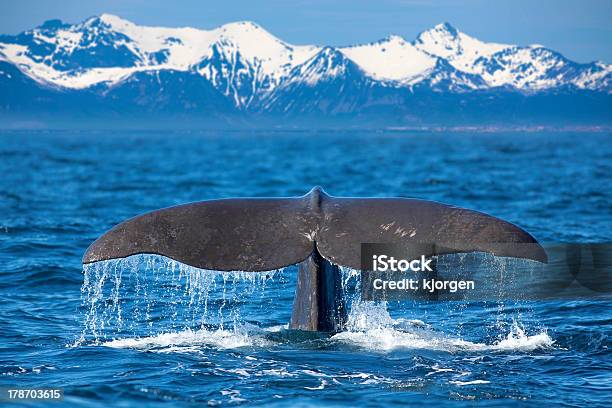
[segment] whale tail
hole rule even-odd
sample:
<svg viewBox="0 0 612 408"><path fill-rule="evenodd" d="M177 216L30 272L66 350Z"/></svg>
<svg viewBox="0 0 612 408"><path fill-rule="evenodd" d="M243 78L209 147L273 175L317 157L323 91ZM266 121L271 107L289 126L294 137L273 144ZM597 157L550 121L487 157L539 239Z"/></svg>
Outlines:
<svg viewBox="0 0 612 408"><path fill-rule="evenodd" d="M483 213L431 201L403 198L345 198L329 196L318 186L304 196L292 198L250 198L211 200L176 206L147 213L121 223L97 239L86 251L83 258L83 264L141 254L158 254L198 268L222 271L266 271L301 263L290 327L307 330L338 331L346 316L346 308L341 297L338 265L361 270L361 243L386 243L429 248L425 256L466 252L488 252L498 256L530 259L542 262L547 262L546 252L530 234L515 225Z"/></svg>

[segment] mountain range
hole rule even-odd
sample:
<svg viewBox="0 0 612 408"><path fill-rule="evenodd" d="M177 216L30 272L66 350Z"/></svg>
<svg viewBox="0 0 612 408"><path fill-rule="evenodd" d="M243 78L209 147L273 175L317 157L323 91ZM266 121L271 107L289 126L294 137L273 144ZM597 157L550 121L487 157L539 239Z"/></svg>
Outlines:
<svg viewBox="0 0 612 408"><path fill-rule="evenodd" d="M211 30L140 26L116 16L104 14L73 25L55 19L17 35L0 35L0 119L6 127L84 126L133 127L151 126L178 127L198 125L307 127L336 125L346 127L376 126L529 125L609 125L612 120L612 65L601 62L577 63L541 45L522 46L484 42L461 32L446 22L421 33L412 41L393 35L372 43L342 47L288 44L252 22L230 23Z"/></svg>

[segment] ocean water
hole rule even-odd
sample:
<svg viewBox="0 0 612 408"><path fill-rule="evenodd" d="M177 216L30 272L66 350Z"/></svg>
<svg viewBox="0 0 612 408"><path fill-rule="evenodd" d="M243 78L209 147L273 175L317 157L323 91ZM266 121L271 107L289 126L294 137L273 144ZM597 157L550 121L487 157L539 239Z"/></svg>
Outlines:
<svg viewBox="0 0 612 408"><path fill-rule="evenodd" d="M609 406L612 399L612 300L373 303L359 300L354 271L342 270L351 311L347 330L338 334L302 333L287 330L295 282L295 266L259 274L204 272L161 257L137 256L82 268L81 256L90 243L114 224L146 211L190 201L237 196L292 196L305 194L313 185L321 185L333 196L404 196L437 200L487 212L516 223L544 242L609 242L612 238L612 136L607 133L522 133L308 132L53 132L3 132L0 140L0 387L64 388L64 403L76 406L188 406L195 405L334 406L422 405L447 406L474 404L489 406L528 405Z"/></svg>

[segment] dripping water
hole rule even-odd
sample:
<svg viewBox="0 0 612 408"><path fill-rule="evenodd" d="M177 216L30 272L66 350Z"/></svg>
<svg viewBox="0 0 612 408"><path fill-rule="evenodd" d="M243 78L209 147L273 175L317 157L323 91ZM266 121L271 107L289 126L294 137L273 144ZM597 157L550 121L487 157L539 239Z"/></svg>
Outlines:
<svg viewBox="0 0 612 408"><path fill-rule="evenodd" d="M439 304L433 311L449 318L435 318L440 322L436 329L453 334L461 338L467 333L474 332L472 327L464 327L464 315L468 315L479 309L494 313L495 321L487 326L490 340L499 343L507 342L511 339L528 338L523 322L533 318L533 306L521 299L521 293L516 293L514 288L516 284L525 279L526 273L538 267L534 262L519 259L499 257L486 253L457 253L433 257L437 266L438 275L447 279L474 279L481 284L481 288L473 293L469 293L462 298L435 301ZM374 330L400 330L405 331L431 329L424 321L428 320L427 312L432 308L423 307L428 301L412 299L397 301L362 301L361 296L361 271L339 265L342 276L342 284L343 292L349 312L346 328L347 332L370 332ZM533 329L543 332L547 331L536 323Z"/></svg>
<svg viewBox="0 0 612 408"><path fill-rule="evenodd" d="M83 330L76 344L102 344L113 347L186 346L189 350L196 345L212 345L216 347L267 346L272 341L287 341L283 334L287 327L291 306L290 300L282 298L283 294L293 294L295 290L295 267L258 273L241 271L227 272L198 269L158 255L137 255L126 258L84 265L82 295ZM343 295L349 311L345 331L331 336L331 340L386 350L396 347L437 347L447 350L533 343L533 337L526 336L522 321L526 309L504 301L502 295L493 305L485 303L486 313L495 312L496 321L488 325L492 346L464 340L465 334L474 331L465 326L464 316L482 308L481 303L470 309L470 303L463 301L440 301L437 308L424 307L423 300L381 301L374 302L361 300L361 271L340 266ZM449 260L447 256L437 258L438 273L446 277L472 276L485 271L497 279L492 284L497 294L503 295L503 285L515 278L507 264L507 259L488 256L476 260L482 270L475 270L474 254L453 254ZM548 346L551 341L547 334L535 336L536 346ZM430 317L438 323L433 327L426 323ZM249 316L259 316L258 321L249 321ZM276 314L275 319L265 319L272 314Z"/></svg>
<svg viewBox="0 0 612 408"><path fill-rule="evenodd" d="M241 306L258 304L262 307L273 299L266 298L266 287L273 282L277 285L288 284L282 269L263 272L223 271L204 270L186 265L165 257L156 255L136 255L125 258L86 264L83 268L82 302L81 307L84 325L78 343L89 341L97 342L128 336L148 336L188 329L233 329L242 325Z"/></svg>

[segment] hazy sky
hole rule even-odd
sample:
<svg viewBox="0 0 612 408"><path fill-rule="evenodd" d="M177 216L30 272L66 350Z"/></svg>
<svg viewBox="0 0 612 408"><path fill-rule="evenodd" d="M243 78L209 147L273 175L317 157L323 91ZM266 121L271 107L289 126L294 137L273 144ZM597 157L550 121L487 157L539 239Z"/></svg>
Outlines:
<svg viewBox="0 0 612 408"><path fill-rule="evenodd" d="M217 0L212 2L199 0L170 1L152 0L1 0L0 5L0 33L13 34L34 27L49 19L58 18L71 23L105 12L115 14L140 24L171 26L191 26L201 28L211 28L227 22L242 20L254 21L285 41L297 44L311 43L331 45L342 45L373 41L395 33L411 40L420 32L440 22L448 21L460 30L483 40L519 44L539 43L561 52L568 57L581 62L596 60L612 62L612 0L583 0L579 1L559 0L443 0L439 1L419 0L376 0L370 1L348 0L333 1L281 0L260 1L252 0Z"/></svg>

